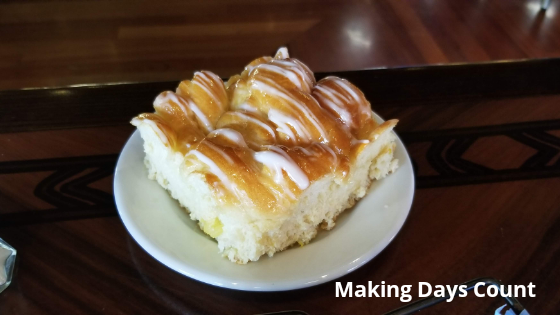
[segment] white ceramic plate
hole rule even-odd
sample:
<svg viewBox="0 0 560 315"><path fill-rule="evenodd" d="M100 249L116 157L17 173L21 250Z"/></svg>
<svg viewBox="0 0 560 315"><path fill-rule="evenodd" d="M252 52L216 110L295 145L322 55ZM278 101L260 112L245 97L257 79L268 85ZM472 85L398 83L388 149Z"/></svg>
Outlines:
<svg viewBox="0 0 560 315"><path fill-rule="evenodd" d="M117 208L125 226L140 246L161 263L186 276L213 285L233 289L253 291L277 291L297 289L324 283L342 276L360 267L377 255L391 242L405 222L411 206L414 190L414 179L411 161L401 141L397 140L396 156L400 162L398 170L383 180L374 182L369 193L352 209L348 210L338 217L336 227L330 231L321 231L315 239L303 247L294 247L276 254L271 258L263 256L259 261L240 266L220 256L216 242L202 232L168 193L155 182L147 178L147 171L143 163L143 142L137 130L127 142L118 160L114 181L114 189Z"/></svg>

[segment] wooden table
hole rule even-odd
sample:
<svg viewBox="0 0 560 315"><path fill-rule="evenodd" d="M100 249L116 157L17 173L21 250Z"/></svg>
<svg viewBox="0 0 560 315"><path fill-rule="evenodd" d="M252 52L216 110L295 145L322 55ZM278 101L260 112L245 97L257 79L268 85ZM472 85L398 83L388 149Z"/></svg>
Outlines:
<svg viewBox="0 0 560 315"><path fill-rule="evenodd" d="M257 56L270 55L281 46L287 45L291 53L315 71L355 70L376 67L550 57L560 56L560 1L552 1L548 11L540 11L539 0L500 0L484 1L462 0L378 0L372 1L326 0L214 0L206 1L184 0L166 0L165 5L157 0L130 1L50 0L2 0L0 6L0 90L27 87L58 86L81 83L162 81L179 80L195 70L210 70L222 76L236 73Z"/></svg>
<svg viewBox="0 0 560 315"><path fill-rule="evenodd" d="M358 284L413 284L413 296L417 298L417 283L456 284L482 276L496 277L507 284L536 284L536 298L519 298L531 314L556 314L560 309L560 84L560 59L373 70L335 73L349 79L363 89L375 109L382 117L401 119L396 131L404 141L414 162L417 184L414 203L407 221L399 234L381 254L363 267L340 279ZM151 110L151 101L160 91L175 87L177 82L105 85L0 92L0 236L18 250L17 270L12 285L0 295L0 314L253 314L298 308L312 314L381 314L403 305L398 298L335 298L334 282L302 290L273 293L240 292L213 287L182 276L157 262L139 247L126 231L115 210L112 193L112 172L119 152L134 128L127 123L135 114ZM472 294L425 310L422 314L492 314L503 302L496 298L477 298Z"/></svg>

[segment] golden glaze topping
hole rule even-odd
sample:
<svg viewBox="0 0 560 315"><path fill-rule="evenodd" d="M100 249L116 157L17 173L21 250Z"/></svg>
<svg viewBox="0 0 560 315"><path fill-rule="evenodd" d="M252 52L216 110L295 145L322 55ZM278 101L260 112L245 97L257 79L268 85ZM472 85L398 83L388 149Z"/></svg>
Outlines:
<svg viewBox="0 0 560 315"><path fill-rule="evenodd" d="M217 75L206 71L196 72L193 79L181 82L175 93L168 91L161 93L154 101L155 114L140 114L131 122L137 126L143 122L150 125L165 145L186 156L187 168L202 164L196 171L204 174L207 181L223 202L243 203L247 206L274 211L291 202L314 181L329 173L334 173L343 178L348 174L350 164L364 144L375 139L377 125L373 119L370 105L360 90L344 79L329 77L316 82L310 69L298 60L290 58L286 49L282 47L275 57L261 57L251 62L240 75L233 76L225 84Z"/></svg>

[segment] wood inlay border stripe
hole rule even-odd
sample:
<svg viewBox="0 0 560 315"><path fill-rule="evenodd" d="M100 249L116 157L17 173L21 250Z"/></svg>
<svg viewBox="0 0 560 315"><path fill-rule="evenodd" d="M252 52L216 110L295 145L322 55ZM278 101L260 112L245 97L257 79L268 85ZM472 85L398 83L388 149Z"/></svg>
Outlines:
<svg viewBox="0 0 560 315"><path fill-rule="evenodd" d="M560 58L550 59L493 62L473 64L459 64L383 69L315 74L318 79L330 75L334 75L348 79L362 89L368 99L377 107L396 105L407 105L452 103L458 101L540 95L560 94L560 86L557 82L560 71ZM175 89L178 82L154 82L150 83L130 83L20 90L0 91L0 133L3 133L129 124L129 120L139 113L152 111L152 100L162 91Z"/></svg>
<svg viewBox="0 0 560 315"><path fill-rule="evenodd" d="M560 130L560 120L550 120L479 127L405 133L401 135L406 145L421 142L428 143L430 147L425 155L411 152L415 167L422 159L436 171L437 175L416 175L416 189L422 189L452 186L482 184L509 181L542 179L560 176L560 138L546 131ZM0 228L12 226L110 216L117 214L111 194L89 187L89 184L112 175L118 156L117 154L105 155L4 162L0 163L0 174L12 174L33 172L54 171L35 187L35 196L53 205L52 209L0 214ZM516 168L497 170L467 159L462 155L477 141L485 137L493 137L498 135L509 137L523 146L527 146L537 151ZM87 168L93 171L83 173Z"/></svg>

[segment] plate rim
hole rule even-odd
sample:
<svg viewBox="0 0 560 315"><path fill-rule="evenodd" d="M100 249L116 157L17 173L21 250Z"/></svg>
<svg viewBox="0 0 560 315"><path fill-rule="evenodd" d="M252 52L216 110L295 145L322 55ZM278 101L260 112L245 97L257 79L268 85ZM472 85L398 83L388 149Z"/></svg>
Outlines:
<svg viewBox="0 0 560 315"><path fill-rule="evenodd" d="M407 210L402 212L396 219L395 223L380 241L349 264L341 265L334 269L325 277L305 282L301 281L287 281L280 283L236 283L236 284L220 281L222 278L211 273L190 267L187 262L177 259L156 246L140 231L129 212L124 210L126 206L120 193L118 182L120 165L124 162L123 154L135 136L139 136L139 131L135 130L129 137L120 153L116 164L113 181L114 198L118 214L125 228L139 246L155 260L176 272L193 280L221 288L251 292L276 292L302 289L326 283L344 276L362 267L379 255L398 235L406 223L410 213L414 199L415 191L415 176L411 158L402 140L395 132L391 131L396 137L396 141L402 146L407 162L407 167L410 167L410 179L407 189L412 192L406 195L407 201ZM225 259L217 253L218 258ZM259 263L256 261L249 264Z"/></svg>

